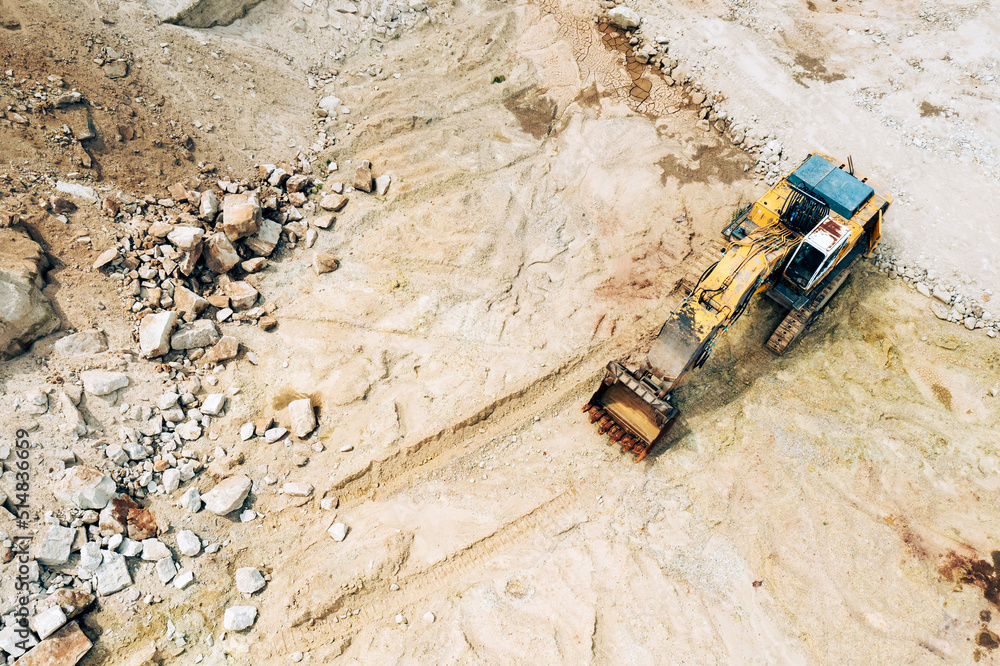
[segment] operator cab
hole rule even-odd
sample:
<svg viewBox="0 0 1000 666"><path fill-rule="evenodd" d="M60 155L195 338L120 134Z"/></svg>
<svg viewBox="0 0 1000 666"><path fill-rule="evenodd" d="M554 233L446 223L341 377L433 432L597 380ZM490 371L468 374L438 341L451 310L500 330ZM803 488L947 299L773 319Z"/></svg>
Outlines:
<svg viewBox="0 0 1000 666"><path fill-rule="evenodd" d="M808 292L823 278L836 263L850 236L850 229L834 220L831 216L827 215L815 228L804 237L787 265L784 276L799 292Z"/></svg>

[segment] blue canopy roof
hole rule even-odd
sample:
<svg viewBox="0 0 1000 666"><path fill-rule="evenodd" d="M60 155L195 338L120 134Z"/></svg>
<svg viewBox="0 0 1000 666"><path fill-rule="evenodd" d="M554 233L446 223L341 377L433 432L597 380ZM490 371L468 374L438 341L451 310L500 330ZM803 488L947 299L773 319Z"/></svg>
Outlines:
<svg viewBox="0 0 1000 666"><path fill-rule="evenodd" d="M834 211L846 219L851 219L874 192L873 188L832 164L820 155L813 155L787 178L791 184L821 199Z"/></svg>

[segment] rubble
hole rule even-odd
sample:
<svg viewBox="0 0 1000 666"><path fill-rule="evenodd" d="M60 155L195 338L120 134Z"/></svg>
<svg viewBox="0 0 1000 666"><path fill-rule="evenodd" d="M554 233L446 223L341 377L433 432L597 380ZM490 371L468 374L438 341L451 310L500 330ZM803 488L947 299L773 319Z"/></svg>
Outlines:
<svg viewBox="0 0 1000 666"><path fill-rule="evenodd" d="M222 222L222 230L231 242L255 234L259 229L261 222L261 208L255 192L247 192L242 194L232 194L226 196L223 203Z"/></svg>
<svg viewBox="0 0 1000 666"><path fill-rule="evenodd" d="M34 559L41 564L48 566L52 566L65 564L69 559L73 542L76 536L75 530L57 525L50 525L43 534L38 536L34 541L35 546L33 552Z"/></svg>
<svg viewBox="0 0 1000 666"><path fill-rule="evenodd" d="M200 540L196 534L190 530L181 530L177 536L178 548L182 554L190 557L194 557L200 553L202 545Z"/></svg>
<svg viewBox="0 0 1000 666"><path fill-rule="evenodd" d="M98 582L97 591L100 596L108 596L133 584L124 556L121 554L109 551L102 551L102 563L95 574Z"/></svg>
<svg viewBox="0 0 1000 666"><path fill-rule="evenodd" d="M212 346L218 342L221 336L215 324L208 320L200 319L193 322L180 325L177 330L170 338L170 348L176 350L185 350Z"/></svg>

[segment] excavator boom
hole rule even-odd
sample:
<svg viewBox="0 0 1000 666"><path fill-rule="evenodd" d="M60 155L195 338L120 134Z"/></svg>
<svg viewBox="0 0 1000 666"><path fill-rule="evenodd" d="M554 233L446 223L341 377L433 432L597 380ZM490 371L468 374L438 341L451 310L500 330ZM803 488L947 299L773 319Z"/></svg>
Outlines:
<svg viewBox="0 0 1000 666"><path fill-rule="evenodd" d="M610 362L601 386L583 409L603 434L641 461L657 443L663 440L678 414L671 395L687 373L706 362L716 340L744 311L755 294L775 291L778 303L793 305L788 321L800 322L800 330L846 278L845 268L864 252L870 253L878 241L883 214L892 200L887 193L848 172L831 157L812 153L800 166L744 212L727 229L728 243L719 259L706 269L691 292L666 319L640 367L631 369L618 362ZM834 194L815 193L822 185ZM790 336L780 326L782 341Z"/></svg>

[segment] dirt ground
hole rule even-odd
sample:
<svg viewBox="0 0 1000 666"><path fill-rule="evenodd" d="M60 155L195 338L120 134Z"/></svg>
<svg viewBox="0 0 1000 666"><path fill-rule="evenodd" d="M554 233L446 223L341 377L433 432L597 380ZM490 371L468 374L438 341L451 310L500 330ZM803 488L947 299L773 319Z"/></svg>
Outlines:
<svg viewBox="0 0 1000 666"><path fill-rule="evenodd" d="M95 644L83 664L282 664L298 653L315 663L774 663L869 664L996 663L997 601L962 573L1000 548L1000 396L1000 351L994 339L933 317L928 299L865 262L788 354L775 358L763 345L783 313L763 299L749 310L678 393L682 416L667 445L638 465L607 444L580 412L611 359L639 359L682 294L679 283L736 208L765 192L751 156L718 132L703 130L683 91L652 75L648 100L638 105L622 61L593 21L601 9L585 1L403 3L393 29L381 33L361 14L388 11L389 3L264 2L230 25L200 30L160 24L143 3L2 1L0 35L0 100L9 120L0 130L0 206L20 211L54 263L47 288L66 329L103 328L112 349L95 364L127 370L134 381L118 400L151 403L163 388L152 364L134 356L134 322L115 284L89 266L115 235L96 207L83 207L65 224L36 206L70 172L102 193L141 200L188 176L237 177L315 146L319 131L334 140L316 151L317 168L334 159L344 174L363 159L393 180L385 196L357 197L315 247L341 259L339 271L317 276L303 247L283 247L253 284L276 309L277 330L221 324L258 358L234 360L218 373L219 387L240 389L199 449L225 448L224 469L251 477L253 522L183 512L169 495L150 499L170 546L181 528L223 545L218 553L183 559L198 581L183 591L159 583L146 562L132 572L141 598L103 597L81 624ZM788 167L814 148L852 159L897 196L884 237L900 260L934 270L979 299L993 293L1000 240L988 214L998 200L994 56L985 45L1000 32L990 4L859 2L636 2L645 34L669 36L670 50L706 88L723 94L730 118L782 142ZM51 354L56 334L0 368L0 417L20 423L16 397L80 368ZM62 124L80 128L79 108L30 114L28 126L10 120L23 92L52 75L83 94L97 137L80 147L55 139ZM239 425L265 415L284 421L289 401L311 396L321 424L313 441L241 442ZM245 600L233 586L234 571L247 565L270 574L264 590ZM224 631L223 611L239 604L255 605L260 617L247 632ZM88 440L68 444L43 421L44 446L93 459ZM128 62L128 76L109 79L94 58L108 59L107 46ZM92 406L109 437L121 419L116 404ZM335 94L350 112L319 119L317 101ZM316 493L301 499L277 492L286 481L311 483ZM205 491L215 484L219 465L189 483ZM350 528L343 543L326 534L334 520Z"/></svg>

